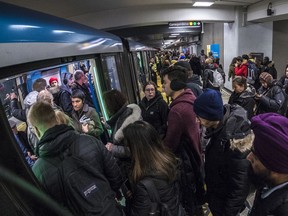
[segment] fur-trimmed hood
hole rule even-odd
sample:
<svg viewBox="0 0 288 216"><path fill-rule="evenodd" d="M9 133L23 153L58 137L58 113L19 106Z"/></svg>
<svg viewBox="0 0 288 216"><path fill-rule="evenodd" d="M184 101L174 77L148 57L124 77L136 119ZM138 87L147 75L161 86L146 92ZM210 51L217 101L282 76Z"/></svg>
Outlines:
<svg viewBox="0 0 288 216"><path fill-rule="evenodd" d="M140 107L138 105L134 104L130 104L125 108L127 108L126 111L124 111L118 119L116 124L117 125L115 126L119 128L115 128L113 139L114 143L120 143L123 139L124 138L123 131L124 128L138 120L142 120L141 111ZM128 112L128 116L127 114Z"/></svg>

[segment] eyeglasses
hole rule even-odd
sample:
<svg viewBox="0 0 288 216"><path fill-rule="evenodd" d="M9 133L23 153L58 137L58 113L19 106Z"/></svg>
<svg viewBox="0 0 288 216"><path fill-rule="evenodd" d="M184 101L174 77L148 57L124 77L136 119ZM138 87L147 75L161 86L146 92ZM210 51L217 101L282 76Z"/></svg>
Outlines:
<svg viewBox="0 0 288 216"><path fill-rule="evenodd" d="M153 92L156 90L154 88L148 89L150 88L144 90L147 92L151 92L149 91Z"/></svg>

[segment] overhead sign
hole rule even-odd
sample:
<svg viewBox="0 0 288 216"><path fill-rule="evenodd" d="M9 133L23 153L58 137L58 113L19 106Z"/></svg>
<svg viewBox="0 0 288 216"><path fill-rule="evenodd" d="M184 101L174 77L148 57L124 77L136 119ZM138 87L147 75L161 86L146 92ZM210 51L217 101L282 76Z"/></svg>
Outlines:
<svg viewBox="0 0 288 216"><path fill-rule="evenodd" d="M169 28L201 28L202 26L202 22L198 21L183 21L179 22L169 22L168 24Z"/></svg>

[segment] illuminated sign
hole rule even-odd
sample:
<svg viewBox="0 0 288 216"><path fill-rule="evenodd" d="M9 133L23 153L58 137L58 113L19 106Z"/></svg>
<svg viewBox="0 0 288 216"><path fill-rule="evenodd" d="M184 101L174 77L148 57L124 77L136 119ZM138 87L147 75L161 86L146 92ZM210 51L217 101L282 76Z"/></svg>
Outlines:
<svg viewBox="0 0 288 216"><path fill-rule="evenodd" d="M198 21L184 21L180 22L169 22L168 24L169 28L201 28L202 26L202 22Z"/></svg>

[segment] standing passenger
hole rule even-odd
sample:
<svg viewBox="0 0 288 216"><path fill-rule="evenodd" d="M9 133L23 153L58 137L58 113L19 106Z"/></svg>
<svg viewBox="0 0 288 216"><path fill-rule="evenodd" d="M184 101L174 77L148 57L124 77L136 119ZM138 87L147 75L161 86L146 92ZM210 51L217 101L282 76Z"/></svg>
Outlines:
<svg viewBox="0 0 288 216"><path fill-rule="evenodd" d="M234 216L239 215L249 192L249 181L248 174L249 162L246 157L252 144L253 136L250 129L250 122L247 118L246 111L241 107L237 105L232 106L227 104L224 108L220 92L212 89L206 89L195 101L194 106L194 110L201 125L207 128L206 137L210 139L206 147L205 156L205 177L207 188L207 198L208 204L213 216Z"/></svg>
<svg viewBox="0 0 288 216"><path fill-rule="evenodd" d="M130 153L128 147L124 146L123 139L124 138L123 131L124 128L138 120L142 120L141 114L141 110L139 106L135 104L129 104L128 106L128 101L125 95L124 95L119 91L114 89L104 93L103 97L108 114L109 118L108 122L103 122L107 129L112 129L112 133L111 138L112 142L108 142L105 147L110 151L111 151L114 156L119 159L121 169L126 176L128 176L128 171L130 168Z"/></svg>
<svg viewBox="0 0 288 216"><path fill-rule="evenodd" d="M258 94L256 94L255 98L257 102L256 114L260 114L269 112L273 112L278 113L284 115L286 114L287 106L288 99L282 88L277 81L273 79L272 75L266 72L262 72L259 77L262 86L258 89Z"/></svg>
<svg viewBox="0 0 288 216"><path fill-rule="evenodd" d="M172 66L163 72L163 78L164 82L163 84L166 95L172 97L173 100L170 106L170 110L168 116L168 127L164 141L165 146L169 148L182 159L183 163L187 162L190 164L189 168L184 166L185 170L185 178L189 173L196 178L186 180L188 185L184 185L183 180L181 184L183 196L182 203L186 211L192 216L195 211L195 200L197 195L202 193L198 187L198 183L201 182L201 178L200 173L203 165L202 156L202 152L200 142L200 138L199 125L196 121L196 116L193 110L193 104L195 100L195 96L190 89L185 89L187 78L187 72L185 68L178 66ZM195 193L195 187L196 189L196 196Z"/></svg>
<svg viewBox="0 0 288 216"><path fill-rule="evenodd" d="M288 139L288 120L287 118L275 113L267 113L265 114L261 114L252 118L252 122L251 127L255 135L252 152L247 157L252 166L254 175L260 184L260 186L257 191L253 206L249 216L267 216L271 215L280 216L288 216Z"/></svg>
<svg viewBox="0 0 288 216"><path fill-rule="evenodd" d="M115 199L115 193L120 187L123 181L120 170L115 160L100 141L91 136L79 134L71 127L57 122L56 115L50 104L43 102L38 102L31 107L28 116L29 120L35 129L37 136L40 140L36 151L38 158L33 167L33 172L48 194L63 206L71 211L76 215L92 215L96 215L121 216L122 214L118 208ZM74 188L67 188L67 184L68 180L64 180L62 175L65 170L60 171L60 164L66 163L66 168L70 170L75 167L75 171L80 172L84 175L72 175L68 177L70 184L73 179L78 189ZM72 159L71 152L76 159L86 166L92 167L97 173L97 177L93 178L91 182L92 175L84 171L83 166L79 170L79 165ZM77 184L80 179L83 184L83 179L87 181L82 185ZM69 191L69 195L65 194L63 187L65 187L65 192ZM90 199L96 200L92 205ZM78 199L80 195L82 199ZM87 207L89 202L89 210Z"/></svg>
<svg viewBox="0 0 288 216"><path fill-rule="evenodd" d="M71 116L72 108L73 110L71 99L71 90L65 85L59 86L58 79L54 77L51 77L49 80L50 86L49 90L52 94L54 99L54 103L62 109L67 115Z"/></svg>
<svg viewBox="0 0 288 216"><path fill-rule="evenodd" d="M132 161L132 181L134 186L132 202L131 215L136 216L143 216L152 215L151 209L153 201L153 197L147 190L145 181L155 186L156 191L159 195L160 201L167 206L171 213L171 215L178 216L182 216L183 214L179 215L178 212L181 207L179 199L179 189L177 179L177 162L175 156L166 148L164 146L157 132L149 123L142 121L137 121L124 128L124 141L130 149Z"/></svg>
<svg viewBox="0 0 288 216"><path fill-rule="evenodd" d="M150 81L144 85L143 90L145 92L145 96L141 101L139 105L141 109L142 113L143 120L146 121L152 125L157 131L161 137L164 137L166 133L167 125L167 121L168 111L169 111L167 103L164 101L162 96L160 92L158 91L155 83L151 81Z"/></svg>
<svg viewBox="0 0 288 216"><path fill-rule="evenodd" d="M72 91L78 89L82 91L85 95L85 100L86 102L89 106L94 108L94 106L91 95L89 89L85 84L85 79L87 78L82 70L76 70L74 74L74 78L75 80L73 84L72 85Z"/></svg>
<svg viewBox="0 0 288 216"><path fill-rule="evenodd" d="M102 134L103 130L103 128L99 117L95 109L87 104L86 105L85 95L82 91L77 89L73 91L71 97L73 109L72 113L72 117L74 124L75 129L81 133L85 133L93 136L100 139L100 135Z"/></svg>
<svg viewBox="0 0 288 216"><path fill-rule="evenodd" d="M247 81L245 77L237 76L233 79L232 85L234 90L231 95L229 99L228 104L237 104L242 107L247 111L247 115L248 119L251 119L254 114L254 110L255 102L254 97L256 93L256 91L254 87L247 84Z"/></svg>

